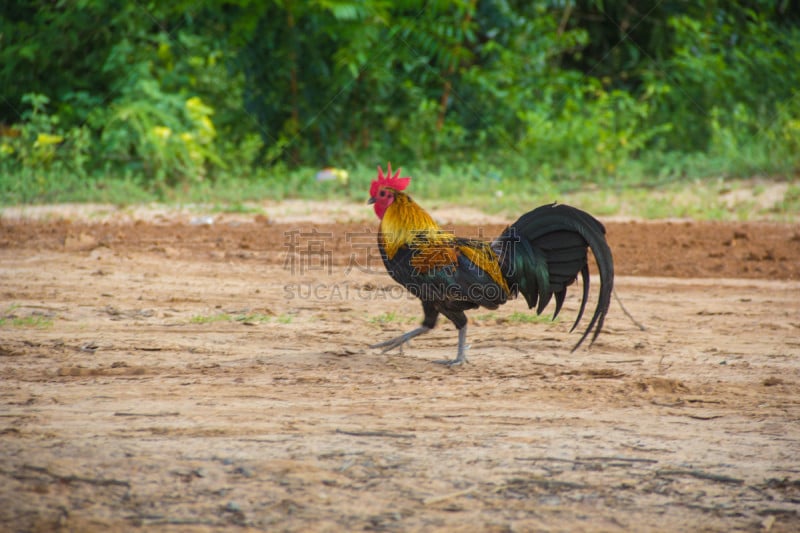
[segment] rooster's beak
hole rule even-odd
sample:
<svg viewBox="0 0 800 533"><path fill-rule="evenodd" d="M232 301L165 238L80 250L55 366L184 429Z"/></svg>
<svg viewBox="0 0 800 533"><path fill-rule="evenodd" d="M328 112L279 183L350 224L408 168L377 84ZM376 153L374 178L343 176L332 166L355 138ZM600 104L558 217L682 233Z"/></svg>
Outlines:
<svg viewBox="0 0 800 533"><path fill-rule="evenodd" d="M367 201L368 205L370 204L374 204L376 201L377 200L373 197L372 197Z"/></svg>

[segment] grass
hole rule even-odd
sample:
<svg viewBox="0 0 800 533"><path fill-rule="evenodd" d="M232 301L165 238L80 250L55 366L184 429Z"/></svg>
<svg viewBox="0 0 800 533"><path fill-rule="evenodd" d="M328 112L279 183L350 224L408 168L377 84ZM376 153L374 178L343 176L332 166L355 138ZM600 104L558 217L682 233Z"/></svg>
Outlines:
<svg viewBox="0 0 800 533"><path fill-rule="evenodd" d="M703 220L741 220L764 219L795 222L800 212L800 187L787 177L735 178L725 173L713 175L716 164L696 165L677 164L660 174L632 167L621 171L619 175L599 177L595 180L565 176L547 178L537 174L535 167L496 169L485 164L430 168L412 165L403 170L415 178L411 186L411 194L431 211L450 205L470 207L489 213L515 217L527 208L553 202L570 203L599 216L623 216L647 219L688 218ZM351 180L345 185L335 182L317 182L314 178L317 168L302 168L274 173L263 169L253 171L243 177L227 177L167 188L159 187L131 178L79 178L54 171L44 173L28 170L0 175L0 205L76 202L96 202L123 206L151 202L210 205L213 212L243 214L264 214L264 208L257 203L267 200L276 201L291 198L322 200L336 199L363 204L375 169L370 165L350 169Z"/></svg>
<svg viewBox="0 0 800 533"><path fill-rule="evenodd" d="M370 317L368 321L372 324L391 324L389 323L406 324L414 322L419 319L400 315L395 312L385 312L379 315Z"/></svg>
<svg viewBox="0 0 800 533"><path fill-rule="evenodd" d="M794 213L800 213L800 185L796 184L793 184L788 187L786 194L785 194L781 203L777 208L777 212Z"/></svg>
<svg viewBox="0 0 800 533"><path fill-rule="evenodd" d="M193 324L209 324L221 322L237 322L247 324L263 324L270 323L274 318L277 323L284 324L288 324L292 322L293 316L286 314L282 314L276 317L268 314L260 313L255 313L233 314L223 312L209 315L195 315L190 318L189 322Z"/></svg>
<svg viewBox="0 0 800 533"><path fill-rule="evenodd" d="M508 316L500 319L513 324L542 323L549 323L558 321L558 318L554 319L553 320L552 315L538 315L533 312L523 312L515 311Z"/></svg>
<svg viewBox="0 0 800 533"><path fill-rule="evenodd" d="M52 327L54 323L53 319L40 316L31 316L27 317L0 318L0 328L9 325L13 327L24 328L29 328L44 329Z"/></svg>
<svg viewBox="0 0 800 533"><path fill-rule="evenodd" d="M263 209L257 206L247 205L238 200L237 202L230 204L215 204L210 211L217 213L234 214L263 214L265 213Z"/></svg>
<svg viewBox="0 0 800 533"><path fill-rule="evenodd" d="M195 315L190 318L190 323L197 324L209 324L219 322L225 322L232 321L233 317L227 313L219 313L212 315Z"/></svg>
<svg viewBox="0 0 800 533"><path fill-rule="evenodd" d="M533 311L527 312L515 311L509 314L491 312L474 316L478 321L494 321L497 323L523 324L534 323L545 323L558 322L558 317L554 320L550 314L538 315Z"/></svg>
<svg viewBox="0 0 800 533"><path fill-rule="evenodd" d="M274 318L270 315L261 313L250 313L238 315L233 319L238 322L250 324L263 323L268 323ZM284 316L287 316L282 314L280 318Z"/></svg>
<svg viewBox="0 0 800 533"><path fill-rule="evenodd" d="M14 312L20 307L16 303L8 307L4 312L4 316L0 317L0 327L30 328L45 329L52 327L54 323L54 319L52 317L34 313L27 316L17 316Z"/></svg>
<svg viewBox="0 0 800 533"><path fill-rule="evenodd" d="M605 186L584 186L573 189L546 188L546 193L523 189L498 197L491 195L468 197L459 203L477 208L484 212L511 215L520 214L520 206L531 206L554 202L566 203L578 206L598 216L620 216L647 219L684 218L700 220L747 220L762 219L794 221L800 213L800 187L782 180L752 179L727 180L716 178L702 180L656 183L644 182ZM507 189L513 190L513 184L508 184ZM453 203L460 201L454 197Z"/></svg>

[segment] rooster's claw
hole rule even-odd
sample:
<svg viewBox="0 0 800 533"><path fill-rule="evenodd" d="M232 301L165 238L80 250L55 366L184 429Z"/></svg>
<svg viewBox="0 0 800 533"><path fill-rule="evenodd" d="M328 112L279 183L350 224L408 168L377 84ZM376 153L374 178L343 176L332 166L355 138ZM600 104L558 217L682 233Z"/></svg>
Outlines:
<svg viewBox="0 0 800 533"><path fill-rule="evenodd" d="M430 330L430 328L423 326L420 327L394 338L376 344L370 345L370 348L384 348L381 353L385 353L395 348L399 347L402 354L402 346L413 338Z"/></svg>
<svg viewBox="0 0 800 533"><path fill-rule="evenodd" d="M450 368L461 365L468 362L468 358L464 357L460 359L457 358L452 360L436 360L432 363L440 364L446 366Z"/></svg>

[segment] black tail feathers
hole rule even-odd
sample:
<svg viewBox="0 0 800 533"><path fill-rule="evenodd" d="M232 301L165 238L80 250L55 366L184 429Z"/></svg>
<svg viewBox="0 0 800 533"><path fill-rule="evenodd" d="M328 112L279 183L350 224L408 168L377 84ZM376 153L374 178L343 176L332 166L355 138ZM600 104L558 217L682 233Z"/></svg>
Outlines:
<svg viewBox="0 0 800 533"><path fill-rule="evenodd" d="M597 263L600 280L600 289L596 308L588 326L572 350L576 350L593 331L591 342L595 340L602 328L610 303L614 279L613 258L605 237L605 228L598 220L582 210L566 205L552 204L539 207L525 214L509 227L492 244L500 258L501 268L512 290L523 295L530 309L536 306L537 314L541 313L554 295L556 306L553 319L559 314L565 298L567 287L576 281L577 275L581 274L583 292L580 309L571 330L577 326L583 315L589 293L590 281L587 249L591 249Z"/></svg>

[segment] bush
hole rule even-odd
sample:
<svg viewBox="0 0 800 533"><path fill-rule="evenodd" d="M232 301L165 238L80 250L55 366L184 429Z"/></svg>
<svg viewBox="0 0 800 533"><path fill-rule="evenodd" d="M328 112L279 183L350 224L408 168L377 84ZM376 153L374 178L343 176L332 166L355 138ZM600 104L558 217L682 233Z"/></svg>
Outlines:
<svg viewBox="0 0 800 533"><path fill-rule="evenodd" d="M0 108L0 191L8 198L41 199L56 190L88 188L114 177L139 184L156 194L233 177L284 180L283 191L293 179L293 169L305 166L368 166L391 159L430 169L463 169L454 173L481 181L480 172L498 173L534 183L543 179L572 183L621 183L647 174L667 177L798 172L800 9L793 3L754 0L730 2L619 2L580 0L572 2L442 1L253 3L245 0L149 4L85 0L78 11L63 3L11 1L0 12L4 29L0 51L0 83L9 89Z"/></svg>

